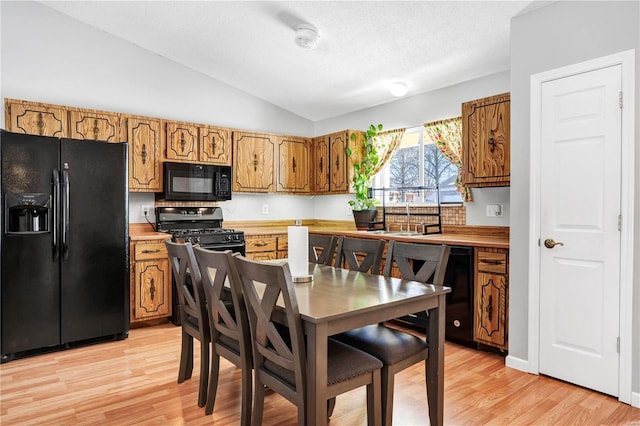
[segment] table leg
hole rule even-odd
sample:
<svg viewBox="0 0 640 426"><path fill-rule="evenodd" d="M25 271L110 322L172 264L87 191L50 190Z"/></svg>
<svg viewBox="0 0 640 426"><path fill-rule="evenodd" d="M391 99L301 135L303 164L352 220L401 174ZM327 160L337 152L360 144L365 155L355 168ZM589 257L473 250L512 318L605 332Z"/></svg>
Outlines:
<svg viewBox="0 0 640 426"><path fill-rule="evenodd" d="M307 402L306 423L310 425L326 425L328 421L327 416L327 358L328 332L326 324L315 324L305 323L307 339Z"/></svg>
<svg viewBox="0 0 640 426"><path fill-rule="evenodd" d="M443 425L444 379L444 344L445 330L446 296L447 295L443 294L438 297L438 308L429 311L429 325L428 329L429 353L426 370L426 377L430 424L439 426Z"/></svg>

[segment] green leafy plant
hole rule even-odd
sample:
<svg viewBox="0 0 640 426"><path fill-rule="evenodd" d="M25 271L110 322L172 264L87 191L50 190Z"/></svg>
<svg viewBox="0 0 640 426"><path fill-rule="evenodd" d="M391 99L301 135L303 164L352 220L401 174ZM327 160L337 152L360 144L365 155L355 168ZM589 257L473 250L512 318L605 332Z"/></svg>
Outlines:
<svg viewBox="0 0 640 426"><path fill-rule="evenodd" d="M373 209L378 202L378 200L370 197L370 190L374 173L380 161L380 157L374 140L375 136L383 129L382 123L376 126L370 125L364 135L364 143L362 147L361 156L354 156L351 149L347 148L347 153L352 159L352 163L354 171L352 186L355 192L356 199L348 201L353 210L362 210ZM355 133L351 133L351 140L356 141L358 135Z"/></svg>

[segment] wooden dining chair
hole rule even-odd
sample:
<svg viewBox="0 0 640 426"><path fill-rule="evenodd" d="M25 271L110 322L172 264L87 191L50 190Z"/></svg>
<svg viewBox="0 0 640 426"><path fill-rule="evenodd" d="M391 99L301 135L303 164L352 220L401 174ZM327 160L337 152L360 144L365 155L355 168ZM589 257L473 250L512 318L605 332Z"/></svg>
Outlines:
<svg viewBox="0 0 640 426"><path fill-rule="evenodd" d="M346 267L349 269L374 274L379 274L384 249L385 241L381 239L368 239L345 237L341 237L337 247L335 267L342 268Z"/></svg>
<svg viewBox="0 0 640 426"><path fill-rule="evenodd" d="M180 309L182 333L182 339L178 383L182 383L187 379L191 378L193 369L193 338L199 340L201 349L198 403L200 407L205 406L209 373L210 332L204 292L199 269L194 254L192 245L188 243L174 243L168 240L165 242L171 263L177 291Z"/></svg>
<svg viewBox="0 0 640 426"><path fill-rule="evenodd" d="M264 406L265 386L278 393L298 407L298 425L306 425L306 404L305 399L308 391L306 376L306 353L302 320L299 313L295 290L288 264L272 264L257 262L237 255L234 259L237 266L249 315L254 354L254 394L252 418L252 425L261 425ZM332 398L337 395L359 387L363 385L367 385L367 419L369 425L379 424L381 412L379 398L381 362L377 358L329 338L327 354L327 397ZM276 306L280 298L284 306ZM286 322L286 328L280 323Z"/></svg>
<svg viewBox="0 0 640 426"><path fill-rule="evenodd" d="M220 366L220 356L225 358L241 369L241 425L248 426L251 418L252 374L252 362L251 339L246 308L241 288L240 280L232 258L234 254L231 250L223 251L213 251L195 247L194 252L200 270L207 307L210 333L212 345L209 385L205 413L209 415L213 412L217 390Z"/></svg>
<svg viewBox="0 0 640 426"><path fill-rule="evenodd" d="M416 363L424 361L426 366L428 355L428 345L426 341L412 334L388 327L382 324L363 327L333 336L338 340L367 352L383 361L382 376L382 404L383 425L392 426L393 412L394 378L395 374ZM403 279L413 280L442 286L450 249L447 245L431 245L390 241L387 251L387 255L383 275L390 276L393 266L397 266Z"/></svg>
<svg viewBox="0 0 640 426"><path fill-rule="evenodd" d="M309 262L324 265L331 265L334 259L334 255L338 239L336 236L315 234L309 234L308 240L309 242Z"/></svg>

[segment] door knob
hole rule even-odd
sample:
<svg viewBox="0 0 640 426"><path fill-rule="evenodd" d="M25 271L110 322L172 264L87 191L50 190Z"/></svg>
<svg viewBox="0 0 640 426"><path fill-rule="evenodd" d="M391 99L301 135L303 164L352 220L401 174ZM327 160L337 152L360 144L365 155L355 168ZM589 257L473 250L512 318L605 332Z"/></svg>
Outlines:
<svg viewBox="0 0 640 426"><path fill-rule="evenodd" d="M551 249L555 247L557 245L563 246L565 245L561 242L557 242L553 239L551 238L549 238L544 241L544 246L547 248Z"/></svg>

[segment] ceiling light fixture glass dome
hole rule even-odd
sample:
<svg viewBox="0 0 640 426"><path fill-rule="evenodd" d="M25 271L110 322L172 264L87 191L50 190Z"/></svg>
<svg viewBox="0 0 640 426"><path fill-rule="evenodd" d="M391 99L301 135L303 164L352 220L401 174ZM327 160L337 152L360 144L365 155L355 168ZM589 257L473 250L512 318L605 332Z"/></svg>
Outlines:
<svg viewBox="0 0 640 426"><path fill-rule="evenodd" d="M299 46L306 49L316 49L319 43L320 37L319 33L316 27L310 24L303 23L298 25L295 35L295 43Z"/></svg>
<svg viewBox="0 0 640 426"><path fill-rule="evenodd" d="M408 92L408 87L407 83L400 81L396 81L391 84L389 89L391 94L396 97L401 97L405 96Z"/></svg>

